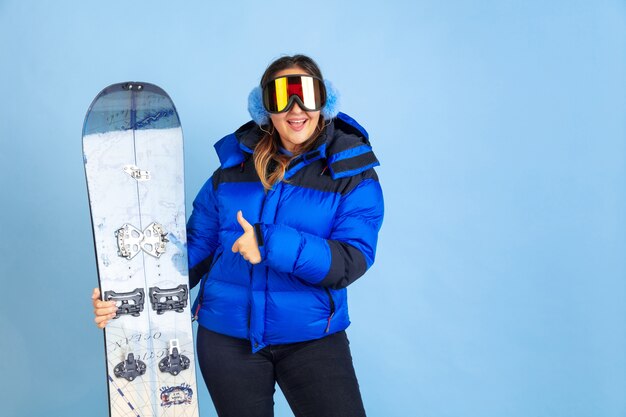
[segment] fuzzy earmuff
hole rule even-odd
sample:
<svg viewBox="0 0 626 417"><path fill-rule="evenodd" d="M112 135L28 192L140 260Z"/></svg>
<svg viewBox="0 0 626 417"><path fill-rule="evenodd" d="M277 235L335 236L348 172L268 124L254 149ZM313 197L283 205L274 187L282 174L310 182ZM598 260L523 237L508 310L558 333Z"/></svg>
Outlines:
<svg viewBox="0 0 626 417"><path fill-rule="evenodd" d="M256 86L250 93L248 99L248 111L254 122L260 126L269 124L269 113L264 109L262 98L262 90L260 86ZM321 111L321 115L325 120L329 120L335 118L339 112L339 93L328 80L324 80L324 83L326 91L326 102Z"/></svg>

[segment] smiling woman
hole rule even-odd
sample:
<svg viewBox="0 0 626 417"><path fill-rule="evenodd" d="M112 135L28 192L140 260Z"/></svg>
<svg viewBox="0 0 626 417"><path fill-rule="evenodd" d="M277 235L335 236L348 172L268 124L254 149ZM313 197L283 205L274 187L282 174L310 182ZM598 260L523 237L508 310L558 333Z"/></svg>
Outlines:
<svg viewBox="0 0 626 417"><path fill-rule="evenodd" d="M307 101L315 106L315 97L313 85L319 85L321 89L321 84L313 84L313 78L309 76L293 76L301 73L305 71L298 67L294 67L280 71L275 74L277 78L266 85L266 91L271 84L291 84L291 80L296 79L297 81L293 83L300 87L295 94L291 95L294 99L288 101L291 104L284 104L282 112L276 113L270 115L271 122L277 131L281 142L284 148L293 154L297 153L303 146L306 142L314 140L315 130L320 128L320 110L309 110L302 102ZM303 87L308 84L310 86L309 90ZM292 92L288 90L284 96ZM302 96L302 101L298 98ZM317 97L321 96L318 92Z"/></svg>
<svg viewBox="0 0 626 417"><path fill-rule="evenodd" d="M261 86L253 90L249 98L249 109L252 117L265 133L256 146L254 155L255 167L265 188L269 190L275 182L283 178L288 162L299 154L304 153L314 145L316 139L324 128L324 120L332 120L337 114L337 94L329 83L324 83L321 71L315 62L309 58L301 55L290 57L283 57L273 62L266 70L261 80ZM266 175L270 163L276 164L276 168Z"/></svg>
<svg viewBox="0 0 626 417"><path fill-rule="evenodd" d="M367 132L355 120L336 110L337 94L324 80L316 63L310 57L295 55L278 59L267 68L258 87L249 95L249 110L253 119L215 144L221 164L196 197L187 227L190 287L201 285L194 307L198 321L197 356L201 371L219 416L273 416L275 383L279 385L296 416L364 416L365 412L345 330L349 325L346 287L361 277L374 262L379 229L383 219L382 191L374 168L378 162L372 151ZM97 322L103 327L110 318L111 309L94 294Z"/></svg>

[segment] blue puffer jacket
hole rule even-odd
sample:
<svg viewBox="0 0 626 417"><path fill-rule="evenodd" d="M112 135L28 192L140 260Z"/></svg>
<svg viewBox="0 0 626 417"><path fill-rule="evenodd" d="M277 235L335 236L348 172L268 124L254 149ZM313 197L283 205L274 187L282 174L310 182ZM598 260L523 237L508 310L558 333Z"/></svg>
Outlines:
<svg viewBox="0 0 626 417"><path fill-rule="evenodd" d="M201 287L195 307L200 325L219 333L250 340L253 353L268 345L314 340L347 328L349 324L346 287L364 274L374 261L377 237L383 218L383 196L374 167L379 164L370 147L367 132L355 121L341 112L325 129L317 140L313 150L296 158L289 166L284 179L266 193L255 171L251 152L263 133L255 123L249 122L234 133L223 138L215 145L221 164L199 193L193 204L193 212L188 223L188 247L191 287L201 281ZM254 225L263 261L253 266L230 249L243 232L237 221L237 210L241 210L247 221Z"/></svg>

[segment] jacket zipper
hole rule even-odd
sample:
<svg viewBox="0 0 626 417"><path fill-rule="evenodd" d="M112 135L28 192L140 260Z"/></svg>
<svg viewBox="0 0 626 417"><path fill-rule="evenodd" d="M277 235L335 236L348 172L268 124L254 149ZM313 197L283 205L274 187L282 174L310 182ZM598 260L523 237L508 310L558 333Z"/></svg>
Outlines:
<svg viewBox="0 0 626 417"><path fill-rule="evenodd" d="M330 312L329 316L327 320L327 326L324 333L328 333L330 329L331 321L334 315L335 311L335 303L333 299L332 295L329 289L330 288L324 287L329 299L330 311Z"/></svg>
<svg viewBox="0 0 626 417"><path fill-rule="evenodd" d="M203 300L204 290L208 276L215 265L221 256L223 252L220 252L218 256L214 259L208 271L206 272L201 281L201 286L199 291L199 295L198 302L192 321L197 321L199 312L201 308Z"/></svg>

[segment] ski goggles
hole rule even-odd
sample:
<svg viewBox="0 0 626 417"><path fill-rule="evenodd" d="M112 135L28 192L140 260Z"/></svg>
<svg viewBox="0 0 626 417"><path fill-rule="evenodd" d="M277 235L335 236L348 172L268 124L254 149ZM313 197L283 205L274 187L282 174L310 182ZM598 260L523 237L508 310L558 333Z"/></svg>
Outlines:
<svg viewBox="0 0 626 417"><path fill-rule="evenodd" d="M326 90L323 81L318 77L307 75L288 75L269 81L263 88L263 104L265 109L270 113L280 113L288 111L292 108L294 102L298 104L300 108L306 111L318 111L323 107L326 101Z"/></svg>

